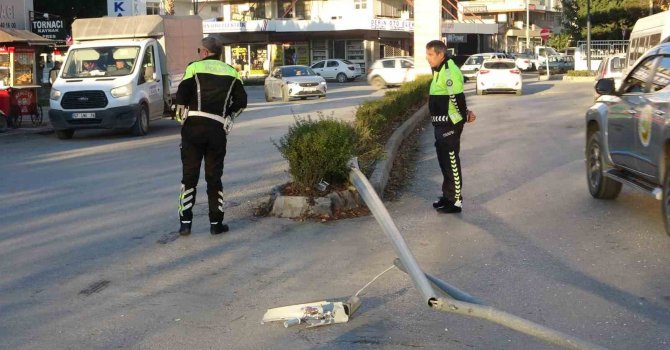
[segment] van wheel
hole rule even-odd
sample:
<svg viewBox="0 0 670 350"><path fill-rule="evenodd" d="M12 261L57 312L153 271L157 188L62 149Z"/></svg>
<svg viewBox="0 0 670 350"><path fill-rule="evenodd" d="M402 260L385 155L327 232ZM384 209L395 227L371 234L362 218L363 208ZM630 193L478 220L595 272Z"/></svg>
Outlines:
<svg viewBox="0 0 670 350"><path fill-rule="evenodd" d="M134 136L143 136L148 133L149 125L149 114L148 109L146 105L142 105L139 115L134 125L132 126L131 131Z"/></svg>
<svg viewBox="0 0 670 350"><path fill-rule="evenodd" d="M336 77L337 81L340 83L345 83L347 80L347 76L343 73L339 73Z"/></svg>
<svg viewBox="0 0 670 350"><path fill-rule="evenodd" d="M287 93L286 89L282 89L282 101L285 102L289 102L290 98L288 92Z"/></svg>
<svg viewBox="0 0 670 350"><path fill-rule="evenodd" d="M588 139L586 150L586 168L589 191L594 198L601 199L615 199L621 191L622 184L604 175L604 156L601 151L600 138L600 132L596 131Z"/></svg>
<svg viewBox="0 0 670 350"><path fill-rule="evenodd" d="M386 83L381 77L377 76L372 79L371 84L373 88L378 90L384 88L386 85Z"/></svg>
<svg viewBox="0 0 670 350"><path fill-rule="evenodd" d="M269 94L268 90L266 89L264 89L264 94L266 102L272 102L272 98Z"/></svg>
<svg viewBox="0 0 670 350"><path fill-rule="evenodd" d="M65 140L71 139L73 137L74 133L75 130L71 129L65 129L63 130L57 130L55 131L58 138L58 139Z"/></svg>

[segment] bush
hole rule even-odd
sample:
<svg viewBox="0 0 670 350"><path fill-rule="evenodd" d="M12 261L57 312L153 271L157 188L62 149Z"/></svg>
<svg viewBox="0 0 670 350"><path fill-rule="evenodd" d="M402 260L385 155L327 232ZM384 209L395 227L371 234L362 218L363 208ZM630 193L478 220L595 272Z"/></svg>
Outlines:
<svg viewBox="0 0 670 350"><path fill-rule="evenodd" d="M592 72L587 70L578 70L580 71L573 70L569 70L566 75L568 76L577 77L592 77L596 75Z"/></svg>
<svg viewBox="0 0 670 350"><path fill-rule="evenodd" d="M388 91L382 99L366 102L361 105L357 111L356 116L356 128L364 130L368 130L374 139L382 135L402 117L405 116L403 112L412 107L425 100L428 95L431 78L428 76L418 77L414 82L405 83L400 89L393 91Z"/></svg>
<svg viewBox="0 0 670 350"><path fill-rule="evenodd" d="M357 139L354 128L345 122L337 121L331 118L326 118L315 121L308 117L304 119L296 117L294 125L290 127L288 133L274 144L289 163L289 172L295 182L303 188L313 189L318 182L322 179L332 184L341 184L347 181L349 171L346 164L356 153Z"/></svg>

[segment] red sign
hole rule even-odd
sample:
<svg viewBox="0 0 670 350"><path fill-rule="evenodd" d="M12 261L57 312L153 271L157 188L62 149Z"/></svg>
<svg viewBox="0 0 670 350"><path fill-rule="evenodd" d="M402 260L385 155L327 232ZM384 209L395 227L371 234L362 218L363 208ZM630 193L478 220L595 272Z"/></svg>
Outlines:
<svg viewBox="0 0 670 350"><path fill-rule="evenodd" d="M32 105L33 107L36 103L36 95L32 89L15 89L12 93L12 104L18 107L21 114L29 114Z"/></svg>
<svg viewBox="0 0 670 350"><path fill-rule="evenodd" d="M543 40L547 40L550 37L551 33L550 29L544 28L540 31L540 35Z"/></svg>

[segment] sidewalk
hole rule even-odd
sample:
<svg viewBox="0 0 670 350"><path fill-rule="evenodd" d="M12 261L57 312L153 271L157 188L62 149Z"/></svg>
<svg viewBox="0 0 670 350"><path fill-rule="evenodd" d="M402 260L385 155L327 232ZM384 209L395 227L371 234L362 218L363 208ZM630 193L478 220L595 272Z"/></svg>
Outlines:
<svg viewBox="0 0 670 350"><path fill-rule="evenodd" d="M37 126L33 125L28 115L22 117L21 127L17 128L7 128L3 130L0 130L0 137L3 137L15 135L24 135L33 134L50 133L54 132L54 130L50 123L48 116L49 107L43 105L42 110L43 115L42 116L43 120L41 125Z"/></svg>

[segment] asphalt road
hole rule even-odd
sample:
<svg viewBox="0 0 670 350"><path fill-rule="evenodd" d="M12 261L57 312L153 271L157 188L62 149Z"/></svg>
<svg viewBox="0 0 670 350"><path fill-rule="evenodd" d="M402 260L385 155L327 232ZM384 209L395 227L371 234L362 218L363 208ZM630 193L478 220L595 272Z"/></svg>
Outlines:
<svg viewBox="0 0 670 350"><path fill-rule="evenodd" d="M230 233L218 238L208 235L205 198L199 195L192 237L176 239L176 206L180 175L178 126L169 120L154 123L149 136L137 139L115 131L78 132L73 140L64 142L51 135L20 135L0 138L2 174L0 216L0 349L393 349L553 349L544 343L487 322L428 310L406 276L393 269L366 290L360 311L349 323L308 330L300 326L286 329L279 324L259 324L267 308L318 300L344 300L393 262L393 251L372 216L323 224L251 216L252 203L288 179L286 165L270 141L282 136L295 115L332 114L337 119L352 119L355 106L362 100L379 96L363 84L331 84L327 100L264 103L260 87L250 87L251 105L231 134L223 180ZM398 201L386 204L423 268L498 308L613 349L667 349L670 331L670 271L667 264L670 239L663 231L659 202L625 188L617 201L598 201L588 195L583 161L584 131L583 115L591 100L591 84L527 79L524 96L504 95L468 96L469 106L480 118L465 129L462 145L465 209L461 215L439 215L429 207L442 182L432 144L432 129L428 124L421 137L416 174Z"/></svg>

